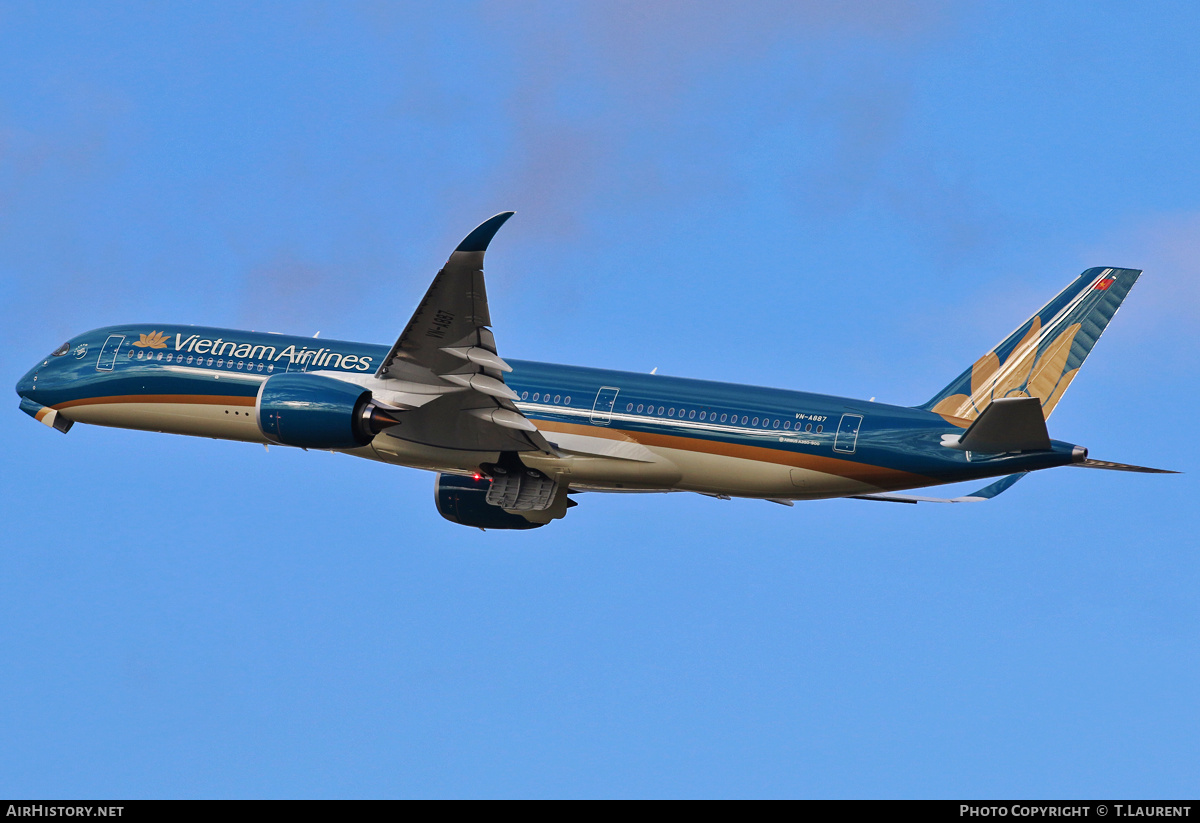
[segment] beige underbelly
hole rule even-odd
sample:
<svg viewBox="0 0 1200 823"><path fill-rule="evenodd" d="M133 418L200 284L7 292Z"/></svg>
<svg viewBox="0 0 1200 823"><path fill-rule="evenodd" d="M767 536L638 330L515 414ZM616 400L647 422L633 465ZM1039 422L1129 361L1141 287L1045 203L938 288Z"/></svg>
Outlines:
<svg viewBox="0 0 1200 823"><path fill-rule="evenodd" d="M159 432L254 442L267 442L255 422L253 406L206 403L132 402L77 403L61 410L62 415L75 422Z"/></svg>

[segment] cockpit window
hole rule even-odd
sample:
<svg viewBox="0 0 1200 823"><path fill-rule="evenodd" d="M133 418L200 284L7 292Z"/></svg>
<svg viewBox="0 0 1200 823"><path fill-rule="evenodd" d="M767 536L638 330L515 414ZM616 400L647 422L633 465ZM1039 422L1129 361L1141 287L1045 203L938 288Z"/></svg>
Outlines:
<svg viewBox="0 0 1200 823"><path fill-rule="evenodd" d="M70 341L65 342L51 353L51 356L62 356L68 353L70 349Z"/></svg>

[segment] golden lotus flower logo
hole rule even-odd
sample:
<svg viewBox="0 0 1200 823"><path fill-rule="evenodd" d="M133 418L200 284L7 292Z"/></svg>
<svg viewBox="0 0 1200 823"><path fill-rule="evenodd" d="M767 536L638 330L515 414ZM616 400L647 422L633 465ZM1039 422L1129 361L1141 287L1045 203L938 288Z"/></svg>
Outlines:
<svg viewBox="0 0 1200 823"><path fill-rule="evenodd" d="M1079 369L1064 372L1074 339L1081 327L1079 323L1069 325L1037 355L1038 347L1047 335L1041 334L1041 319L1035 316L1029 330L1002 365L996 353L992 352L979 359L971 369L971 395L955 394L942 400L932 409L958 426L972 420L995 399L1007 397L1037 397L1041 402L1044 415L1047 419Z"/></svg>
<svg viewBox="0 0 1200 823"><path fill-rule="evenodd" d="M156 331L152 331L148 334L140 334L139 340L131 345L138 347L147 347L157 349L167 348L167 336L163 333Z"/></svg>

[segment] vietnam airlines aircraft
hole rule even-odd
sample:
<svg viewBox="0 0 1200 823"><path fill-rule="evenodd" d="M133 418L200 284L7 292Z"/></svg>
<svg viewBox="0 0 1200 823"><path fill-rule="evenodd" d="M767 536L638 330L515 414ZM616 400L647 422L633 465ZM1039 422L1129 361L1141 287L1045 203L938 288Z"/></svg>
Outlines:
<svg viewBox="0 0 1200 823"><path fill-rule="evenodd" d="M116 326L86 332L58 347L17 383L21 410L64 434L75 422L327 450L437 472L435 502L444 518L470 527L532 529L565 515L576 492L696 492L720 498L749 497L790 505L795 500L840 497L899 502L974 502L994 498L1030 471L1066 466L1151 472L1159 470L1089 459L1087 448L1049 438L1046 421L1138 277L1140 269L1091 268L927 402L912 408L810 393L500 358L493 334L482 271L485 250L511 211L480 224L452 253L393 346L167 324ZM961 498L945 499L899 494L903 490L992 477L1003 478Z"/></svg>

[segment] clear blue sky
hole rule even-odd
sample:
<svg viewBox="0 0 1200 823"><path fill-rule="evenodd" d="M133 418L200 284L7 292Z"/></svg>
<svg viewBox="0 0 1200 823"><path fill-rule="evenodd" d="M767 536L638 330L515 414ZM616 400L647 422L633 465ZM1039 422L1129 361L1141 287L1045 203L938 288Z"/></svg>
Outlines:
<svg viewBox="0 0 1200 823"><path fill-rule="evenodd" d="M1052 435L1088 446L1094 457L1186 470L1173 478L1061 469L1032 476L992 504L948 507L833 501L783 506L694 496L586 496L565 520L531 533L479 532L444 522L433 508L431 474L325 454L81 426L63 437L18 412L15 393L0 420L0 796L543 796L1196 796L1200 788L1200 586L1197 439L1200 224L1200 12L1195 4L800 2L686 4L642 1L614 3L0 3L0 372L11 386L34 361L76 332L118 322L198 323L391 343L456 241L499 209L517 210L488 252L492 314L502 355L787 387L913 404L926 400L1087 266L1127 265L1147 270L1051 420Z"/></svg>

